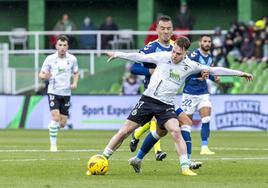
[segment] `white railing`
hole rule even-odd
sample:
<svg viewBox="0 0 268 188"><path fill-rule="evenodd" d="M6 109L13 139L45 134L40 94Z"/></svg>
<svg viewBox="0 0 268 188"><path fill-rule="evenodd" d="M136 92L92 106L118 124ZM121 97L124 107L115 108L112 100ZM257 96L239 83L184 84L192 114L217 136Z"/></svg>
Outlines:
<svg viewBox="0 0 268 188"><path fill-rule="evenodd" d="M25 35L29 37L34 36L31 40L34 40L33 44L34 44L33 48L28 49L12 50L6 50L4 51L0 50L0 54L7 53L5 56L9 57L9 55L22 54L34 54L34 86L25 87L26 89L30 88L38 89L40 84L39 85L38 73L40 69L39 64L39 58L40 54L48 54L53 53L56 51L52 49L40 49L40 38L46 36L53 36L62 34L75 36L84 35L96 35L97 41L96 49L70 49L69 52L77 55L80 54L89 54L89 71L92 76L95 72L95 55L100 55L108 49L103 50L101 44L101 35L114 35L114 40L117 40L118 35L144 36L149 35L155 35L158 33L154 31L134 31L130 30L108 31L102 31L98 30L96 31L36 31L14 32L0 32L0 37L21 36ZM174 35L178 36L185 35L196 35L209 34L213 35L215 30L196 30L194 31L174 31ZM15 76L17 71L13 70L9 70L12 72L12 78L9 79L13 81L10 84L11 90L7 90L14 94L16 94L25 90L21 89L16 91L16 78L14 80L14 74ZM137 51L137 49L127 49L127 51ZM119 47L117 44L112 47ZM223 34L227 33L223 30ZM82 70L83 74L86 70ZM120 49L120 51L126 51L121 49ZM117 50L116 49L111 50Z"/></svg>

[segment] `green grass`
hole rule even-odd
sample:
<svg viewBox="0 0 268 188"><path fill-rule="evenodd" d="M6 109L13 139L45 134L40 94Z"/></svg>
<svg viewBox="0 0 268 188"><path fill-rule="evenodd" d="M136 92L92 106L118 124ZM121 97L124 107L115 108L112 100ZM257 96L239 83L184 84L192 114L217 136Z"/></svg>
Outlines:
<svg viewBox="0 0 268 188"><path fill-rule="evenodd" d="M167 159L162 162L155 161L153 152L150 152L143 163L143 170L141 174L135 174L132 168L128 165L127 160L135 154L129 152L128 144L129 137L109 161L109 170L107 175L103 176L85 176L86 164L89 157L97 153L101 153L106 144L114 133L114 131L78 131L68 130L60 131L58 145L60 151L56 153L52 153L48 152L48 131L38 130L0 130L0 187L38 188L79 187L114 187L118 188L133 187L152 187L156 188L185 187L211 188L220 187L244 187L248 188L257 187L268 187L268 151L267 132L212 132L210 148L217 153L213 156L199 156L199 132L193 132L193 159L203 161L203 168L196 170L199 176L193 177L184 177L180 173L177 157L174 150L174 145L169 135L162 139L162 147L168 154Z"/></svg>

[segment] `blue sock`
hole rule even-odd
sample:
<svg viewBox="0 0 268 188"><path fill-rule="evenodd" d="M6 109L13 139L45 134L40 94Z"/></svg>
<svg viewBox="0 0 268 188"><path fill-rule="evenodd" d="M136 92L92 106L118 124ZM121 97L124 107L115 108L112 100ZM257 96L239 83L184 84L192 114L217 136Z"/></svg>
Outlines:
<svg viewBox="0 0 268 188"><path fill-rule="evenodd" d="M143 142L141 147L138 152L136 156L137 158L142 160L146 154L150 151L158 140L154 138L151 132L146 136L146 137Z"/></svg>
<svg viewBox="0 0 268 188"><path fill-rule="evenodd" d="M207 146L208 144L208 140L210 133L209 122L207 123L202 123L201 132L202 146Z"/></svg>
<svg viewBox="0 0 268 188"><path fill-rule="evenodd" d="M191 157L192 148L192 144L191 133L188 131L182 130L181 133L184 140L186 142L187 150L188 159L192 158Z"/></svg>

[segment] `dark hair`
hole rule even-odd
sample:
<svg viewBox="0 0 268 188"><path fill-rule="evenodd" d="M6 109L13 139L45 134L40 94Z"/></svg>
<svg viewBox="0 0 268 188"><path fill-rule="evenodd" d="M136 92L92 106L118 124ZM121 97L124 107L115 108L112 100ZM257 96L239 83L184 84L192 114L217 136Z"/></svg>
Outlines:
<svg viewBox="0 0 268 188"><path fill-rule="evenodd" d="M67 44L69 42L69 38L65 35L61 35L57 36L57 42L59 40L63 41L67 41Z"/></svg>
<svg viewBox="0 0 268 188"><path fill-rule="evenodd" d="M157 23L158 25L160 21L165 21L163 22L172 21L170 16L166 15L162 15L157 19Z"/></svg>
<svg viewBox="0 0 268 188"><path fill-rule="evenodd" d="M191 44L189 39L187 37L181 36L183 37L180 37L175 40L175 44L181 48L184 48L186 51L190 46Z"/></svg>
<svg viewBox="0 0 268 188"><path fill-rule="evenodd" d="M201 41L203 37L210 37L208 38L212 39L212 36L208 34L204 34L200 36L200 41Z"/></svg>

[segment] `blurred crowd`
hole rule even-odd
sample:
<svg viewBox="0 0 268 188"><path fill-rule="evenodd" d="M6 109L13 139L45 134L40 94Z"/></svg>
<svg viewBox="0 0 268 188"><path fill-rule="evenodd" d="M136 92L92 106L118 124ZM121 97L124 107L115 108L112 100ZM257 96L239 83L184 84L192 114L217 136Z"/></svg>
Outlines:
<svg viewBox="0 0 268 188"><path fill-rule="evenodd" d="M255 62L268 62L268 26L267 17L263 17L262 19L255 21L257 22L249 21L247 24L242 22L235 22L231 24L231 26L225 35L223 35L220 28L218 26L215 30L215 33L213 37L213 47L212 54L214 57L214 61L217 66L228 66L228 62L226 60L226 56L230 55L234 56L237 61L241 63L244 62L250 63Z"/></svg>
<svg viewBox="0 0 268 188"><path fill-rule="evenodd" d="M105 20L100 26L98 29L93 22L90 17L86 16L83 21L83 22L80 27L76 27L78 26L72 21L67 13L66 13L62 15L62 16L57 22L53 29L55 31L70 31L79 30L83 31L104 30L118 30L118 25L116 24L111 16L107 16ZM97 34L91 34L93 35L86 34L88 35L81 35L77 38L71 35L68 36L69 40L69 45L72 50L72 48L91 49L96 49L97 44L96 35ZM109 41L113 40L113 35L102 35L101 41L101 45L103 49L108 49L110 48ZM56 42L56 37L58 36L51 36L49 42L49 47L53 49Z"/></svg>

